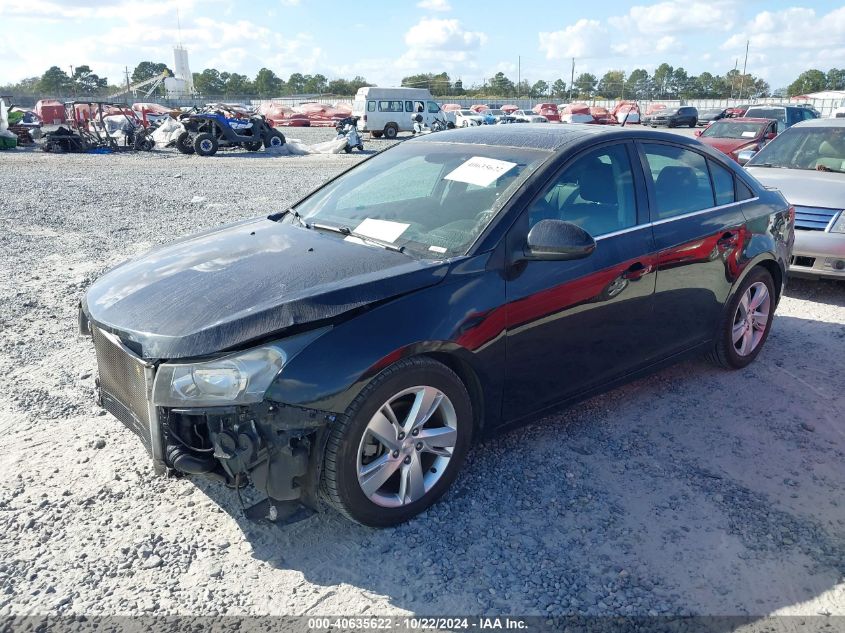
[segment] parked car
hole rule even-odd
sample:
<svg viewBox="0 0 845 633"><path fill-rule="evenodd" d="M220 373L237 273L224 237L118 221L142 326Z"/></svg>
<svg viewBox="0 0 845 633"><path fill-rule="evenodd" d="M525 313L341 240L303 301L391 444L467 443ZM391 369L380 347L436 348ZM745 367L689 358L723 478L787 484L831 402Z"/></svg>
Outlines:
<svg viewBox="0 0 845 633"><path fill-rule="evenodd" d="M367 525L388 526L410 519L439 499L455 478L472 442L506 426L533 419L681 359L705 352L720 366L742 369L763 349L784 284L792 237L791 212L781 194L763 187L731 161L691 138L673 137L643 129L596 126L495 126L459 129L414 138L383 151L334 178L286 211L208 230L122 264L92 283L81 304L80 330L92 334L99 370L98 388L101 405L140 436L158 471L210 476L238 487L250 481L276 504L315 503L318 494L347 517ZM724 405L715 393L712 406Z"/></svg>
<svg viewBox="0 0 845 633"><path fill-rule="evenodd" d="M726 116L736 118L745 116L748 109L753 104L741 104L727 108L726 109Z"/></svg>
<svg viewBox="0 0 845 633"><path fill-rule="evenodd" d="M773 119L778 122L778 133L782 132L789 127L802 121L818 118L816 114L812 109L796 106L762 105L757 105L749 107L746 111L745 117L750 118L758 118Z"/></svg>
<svg viewBox="0 0 845 633"><path fill-rule="evenodd" d="M535 113L543 116L550 122L558 122L562 120L557 105L553 103L541 103L536 105L531 109Z"/></svg>
<svg viewBox="0 0 845 633"><path fill-rule="evenodd" d="M707 125L715 121L717 121L727 117L727 110L724 108L707 108L709 109L699 110L697 125Z"/></svg>
<svg viewBox="0 0 845 633"><path fill-rule="evenodd" d="M484 112L484 115L493 117L495 123L499 124L502 123L513 123L516 119L512 116L506 112L500 109L491 109Z"/></svg>
<svg viewBox="0 0 845 633"><path fill-rule="evenodd" d="M562 105L559 111L561 116L561 122L568 123L594 123L595 121L588 105L580 103Z"/></svg>
<svg viewBox="0 0 845 633"><path fill-rule="evenodd" d="M517 110L512 113L512 115L518 122L537 123L547 123L548 119L544 116L531 111L521 110Z"/></svg>
<svg viewBox="0 0 845 633"><path fill-rule="evenodd" d="M642 118L642 123L651 127L664 126L671 128L684 126L693 128L697 125L698 117L698 112L696 108L691 106L683 106L679 107L669 107L651 114L647 115Z"/></svg>
<svg viewBox="0 0 845 633"><path fill-rule="evenodd" d="M478 125L482 125L484 121L482 115L467 109L454 111L455 121L455 127L466 127Z"/></svg>
<svg viewBox="0 0 845 633"><path fill-rule="evenodd" d="M777 134L777 122L769 119L756 119L744 117L723 119L714 122L705 129L697 131L696 134L702 142L724 153L741 164L739 154L746 150L758 151L769 141L775 138Z"/></svg>
<svg viewBox="0 0 845 633"><path fill-rule="evenodd" d="M778 188L795 208L795 244L789 273L802 276L845 280L845 180L845 119L828 119L806 120L789 128L768 144L748 161L745 169L763 184Z"/></svg>

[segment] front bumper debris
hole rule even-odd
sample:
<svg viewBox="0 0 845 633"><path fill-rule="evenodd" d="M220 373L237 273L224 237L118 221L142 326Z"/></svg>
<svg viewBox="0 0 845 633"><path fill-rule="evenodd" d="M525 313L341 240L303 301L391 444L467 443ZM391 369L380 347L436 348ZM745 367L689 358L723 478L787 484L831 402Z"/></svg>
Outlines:
<svg viewBox="0 0 845 633"><path fill-rule="evenodd" d="M314 505L327 427L335 420L336 414L266 401L252 405L182 409L157 407L152 404L152 387L158 363L143 359L114 335L91 326L80 316L80 333L91 331L99 369L97 384L98 403L139 437L152 459L156 472L161 475L173 471L187 475L203 475L239 488L249 481L274 502L299 501ZM278 505L275 510L277 516L290 512Z"/></svg>

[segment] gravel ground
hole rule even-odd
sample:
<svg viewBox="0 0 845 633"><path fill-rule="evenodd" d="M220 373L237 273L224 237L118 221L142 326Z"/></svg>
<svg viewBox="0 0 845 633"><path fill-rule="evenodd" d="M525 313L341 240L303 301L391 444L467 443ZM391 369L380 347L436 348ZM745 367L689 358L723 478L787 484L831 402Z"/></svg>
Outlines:
<svg viewBox="0 0 845 633"><path fill-rule="evenodd" d="M90 282L109 267L152 246L213 225L281 209L308 190L359 159L355 156L272 157L232 151L210 159L165 152L119 156L53 155L21 150L0 155L4 191L0 213L0 328L0 466L0 616L16 614L484 614L845 614L845 438L842 413L845 402L845 283L791 281L763 355L748 370L727 373L698 360L679 365L476 447L455 486L439 504L409 525L378 531L353 525L331 512L286 527L262 526L241 518L238 500L230 490L208 482L155 478L138 439L93 404L95 361L90 341L75 334L76 303ZM330 130L295 130L290 133L310 143L331 138ZM367 149L386 147L387 142L366 140Z"/></svg>

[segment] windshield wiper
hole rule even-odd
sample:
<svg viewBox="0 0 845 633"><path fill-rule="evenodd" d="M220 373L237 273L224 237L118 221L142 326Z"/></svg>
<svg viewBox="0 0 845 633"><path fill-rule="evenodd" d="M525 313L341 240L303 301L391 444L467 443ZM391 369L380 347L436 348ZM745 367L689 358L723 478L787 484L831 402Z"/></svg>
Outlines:
<svg viewBox="0 0 845 633"><path fill-rule="evenodd" d="M324 230L344 235L348 237L353 237L362 241L377 245L389 250L405 254L405 247L396 245L390 242L371 237L363 234L357 233L346 226L340 226L313 222L310 224L305 224L306 227L317 230Z"/></svg>
<svg viewBox="0 0 845 633"><path fill-rule="evenodd" d="M290 214L300 225L307 228L307 224L302 217L294 208L290 208L285 211L274 213L268 216L268 219L275 221L279 221L284 217Z"/></svg>
<svg viewBox="0 0 845 633"><path fill-rule="evenodd" d="M783 166L770 163L757 163L753 164L750 164L747 166L752 167L775 168L784 168Z"/></svg>

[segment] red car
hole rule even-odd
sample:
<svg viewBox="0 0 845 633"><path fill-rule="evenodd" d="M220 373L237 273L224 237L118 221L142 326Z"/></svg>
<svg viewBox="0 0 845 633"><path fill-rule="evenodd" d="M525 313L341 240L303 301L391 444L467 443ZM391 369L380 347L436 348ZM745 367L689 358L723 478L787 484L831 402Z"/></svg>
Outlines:
<svg viewBox="0 0 845 633"><path fill-rule="evenodd" d="M547 118L551 122L560 122L561 118L557 105L552 103L541 103L534 106L533 111L534 113L539 114Z"/></svg>
<svg viewBox="0 0 845 633"><path fill-rule="evenodd" d="M777 121L769 119L757 118L727 118L715 121L704 129L696 132L696 134L702 142L722 152L737 162L739 151L748 150L759 151L766 143L777 135Z"/></svg>

